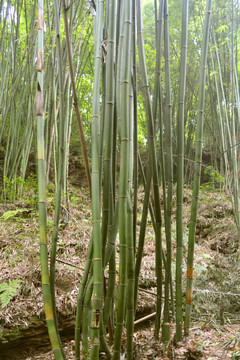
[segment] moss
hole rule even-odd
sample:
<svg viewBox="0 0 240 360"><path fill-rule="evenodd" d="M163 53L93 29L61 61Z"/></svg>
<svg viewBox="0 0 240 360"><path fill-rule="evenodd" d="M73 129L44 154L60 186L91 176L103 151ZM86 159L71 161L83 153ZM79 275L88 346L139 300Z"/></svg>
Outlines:
<svg viewBox="0 0 240 360"><path fill-rule="evenodd" d="M2 344L6 344L7 343L15 340L22 336L22 334L21 327L13 328L15 327L8 329L5 328L1 334L0 337L0 341Z"/></svg>
<svg viewBox="0 0 240 360"><path fill-rule="evenodd" d="M29 325L26 329L26 326L22 325L20 326L14 327L14 325L8 328L5 327L0 329L0 344L4 344L9 343L23 337L28 336L31 331L31 329L41 327L45 325L45 322L37 317L38 316L33 316L29 321Z"/></svg>

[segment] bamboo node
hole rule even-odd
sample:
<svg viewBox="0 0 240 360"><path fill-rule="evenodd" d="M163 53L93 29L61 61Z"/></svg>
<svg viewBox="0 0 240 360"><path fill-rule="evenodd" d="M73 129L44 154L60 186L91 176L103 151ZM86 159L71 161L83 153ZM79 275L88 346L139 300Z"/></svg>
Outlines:
<svg viewBox="0 0 240 360"><path fill-rule="evenodd" d="M116 322L116 325L123 326L123 322L119 323L121 322Z"/></svg>
<svg viewBox="0 0 240 360"><path fill-rule="evenodd" d="M119 244L119 248L123 248L127 249L127 245L125 244Z"/></svg>
<svg viewBox="0 0 240 360"><path fill-rule="evenodd" d="M95 337L92 344L94 346L99 346L99 339L96 337Z"/></svg>
<svg viewBox="0 0 240 360"><path fill-rule="evenodd" d="M95 328L98 328L100 323L100 310L98 309L96 309L95 314Z"/></svg>

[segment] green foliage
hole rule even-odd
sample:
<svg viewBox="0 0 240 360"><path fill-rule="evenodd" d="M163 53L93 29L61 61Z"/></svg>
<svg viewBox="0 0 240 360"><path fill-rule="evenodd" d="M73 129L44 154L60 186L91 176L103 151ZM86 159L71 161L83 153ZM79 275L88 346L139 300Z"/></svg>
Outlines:
<svg viewBox="0 0 240 360"><path fill-rule="evenodd" d="M22 201L31 204L31 206L36 207L38 199L37 194L37 183L35 175L31 174L27 179L25 179L20 176L13 179L12 180L5 176L4 179L4 189L2 190L3 198L2 200L13 202L17 201Z"/></svg>
<svg viewBox="0 0 240 360"><path fill-rule="evenodd" d="M5 308L14 297L19 289L21 284L22 280L18 279L13 279L15 280L10 280L8 283L6 282L0 284L0 295L1 309Z"/></svg>
<svg viewBox="0 0 240 360"><path fill-rule="evenodd" d="M214 169L212 166L207 166L203 173L208 176L209 176L210 180L209 182L204 183L201 187L206 189L207 190L212 190L216 188L219 188L224 184L225 178L215 170Z"/></svg>
<svg viewBox="0 0 240 360"><path fill-rule="evenodd" d="M17 217L15 216L20 216L20 215L25 213L29 213L30 210L26 208L21 208L23 209L19 209L7 211L0 217L0 221L6 221L10 219Z"/></svg>
<svg viewBox="0 0 240 360"><path fill-rule="evenodd" d="M216 29L216 33L221 33L225 32L229 30L229 26L225 24L224 24L220 26Z"/></svg>

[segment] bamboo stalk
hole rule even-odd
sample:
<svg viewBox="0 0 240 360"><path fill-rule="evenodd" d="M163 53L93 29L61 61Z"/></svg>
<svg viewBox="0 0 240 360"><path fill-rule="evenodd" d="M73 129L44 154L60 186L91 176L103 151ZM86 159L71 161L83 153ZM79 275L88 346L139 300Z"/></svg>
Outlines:
<svg viewBox="0 0 240 360"><path fill-rule="evenodd" d="M143 77L144 89L144 96L146 107L147 120L148 128L148 136L149 146L151 157L151 168L153 179L154 198L155 204L155 218L156 222L155 233L155 262L157 282L157 291L158 295L156 303L156 313L157 311L155 334L157 338L159 336L160 322L161 313L162 281L162 255L161 232L161 223L162 225L161 216L159 187L158 170L156 156L156 152L154 132L154 124L151 106L149 87L146 68L144 49L143 28L142 24L141 5L140 0L137 0L137 18L138 40L139 57L140 61L141 71Z"/></svg>
<svg viewBox="0 0 240 360"><path fill-rule="evenodd" d="M45 177L45 160L44 137L44 124L43 101L43 61L44 57L43 53L44 49L43 31L44 23L43 12L44 4L43 0L38 0L38 59L37 68L38 72L37 77L37 86L36 107L38 139L38 178L39 200L39 211L40 233L40 252L41 268L42 288L46 320L49 336L55 359L60 360L65 359L61 351L60 346L57 329L55 324L54 315L48 269L47 230L46 198Z"/></svg>
<svg viewBox="0 0 240 360"><path fill-rule="evenodd" d="M183 0L182 5L182 24L181 47L180 79L179 88L179 96L177 122L177 144L178 148L177 169L177 204L176 233L177 237L176 260L176 341L178 342L182 341L182 269L183 247L183 196L184 174L184 119L185 99L186 77L187 55L188 24L188 0Z"/></svg>
<svg viewBox="0 0 240 360"><path fill-rule="evenodd" d="M113 220L114 213L114 209L112 203L112 148L113 144L112 140L113 134L114 105L115 83L114 68L116 36L116 31L115 14L117 5L116 1L109 1L110 12L109 15L109 25L107 49L106 62L106 102L105 109L104 132L104 143L103 166L103 174L104 178L103 185L103 211L102 228L103 254L104 254L107 241L108 225L112 226L111 225L111 217Z"/></svg>
<svg viewBox="0 0 240 360"><path fill-rule="evenodd" d="M171 226L172 204L172 199L173 173L172 150L172 115L171 92L170 69L170 62L169 39L169 31L168 8L168 0L165 0L164 5L164 45L165 67L166 96L166 125L165 123L166 131L166 174L167 196L165 223L166 242L167 250L167 260L165 278L165 285L164 308L164 317L162 331L162 337L164 342L168 342L170 339L170 325L169 302L169 291L171 275L171 259L172 255L171 246Z"/></svg>
<svg viewBox="0 0 240 360"><path fill-rule="evenodd" d="M204 27L203 39L200 68L199 89L198 118L197 116L196 148L194 170L193 194L192 196L191 213L188 243L187 272L186 306L184 328L185 326L185 334L188 335L189 331L191 313L192 301L193 277L194 244L195 246L195 234L197 215L198 200L200 184L200 178L202 155L202 139L203 135L204 115L204 102L205 92L206 70L208 47L211 12L212 2L211 0L207 0Z"/></svg>
<svg viewBox="0 0 240 360"><path fill-rule="evenodd" d="M101 46L102 38L103 16L104 3L103 0L98 0L96 7L96 27L94 32L95 38L95 56L94 79L94 89L92 107L92 213L93 231L92 235L93 237L93 257L92 261L93 265L93 286L92 309L91 332L91 359L96 360L99 358L100 338L100 318L102 310L103 286L102 245L102 241L100 223L101 218L100 209L100 137L99 139L100 131L100 109L99 104L100 86L101 64L102 47Z"/></svg>
<svg viewBox="0 0 240 360"><path fill-rule="evenodd" d="M83 126L80 111L78 99L76 87L74 75L71 46L70 39L68 21L67 12L66 1L62 0L63 2L63 15L64 19L65 31L67 50L69 69L71 80L73 94L75 111L76 111L77 122L80 139L80 142L82 151L87 179L90 194L91 196L91 180L90 169L87 152L86 143L85 139Z"/></svg>
<svg viewBox="0 0 240 360"><path fill-rule="evenodd" d="M119 246L120 255L119 272L119 293L116 325L114 342L113 359L116 360L120 359L120 351L122 334L124 322L126 301L127 271L127 248L129 237L130 236L127 231L127 204L129 193L129 187L128 183L129 177L129 153L130 149L129 138L130 121L129 106L130 76L130 68L129 64L131 64L130 54L131 44L131 24L132 18L131 13L132 7L130 1L124 0L124 20L123 31L122 54L122 61L121 94L120 92L121 100L120 108L121 124L121 131L120 168L119 191L119 237L120 241Z"/></svg>
<svg viewBox="0 0 240 360"><path fill-rule="evenodd" d="M75 323L75 360L80 360L80 340L82 323L83 319L82 320L83 314L83 308L84 294L87 283L89 276L90 270L92 263L93 243L91 238L86 262L83 276L80 285L77 298L76 320Z"/></svg>

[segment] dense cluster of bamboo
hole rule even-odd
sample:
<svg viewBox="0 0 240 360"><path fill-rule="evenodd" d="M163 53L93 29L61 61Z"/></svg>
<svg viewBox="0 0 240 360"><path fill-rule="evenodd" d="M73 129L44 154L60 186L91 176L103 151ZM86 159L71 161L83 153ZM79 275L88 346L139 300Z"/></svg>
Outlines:
<svg viewBox="0 0 240 360"><path fill-rule="evenodd" d="M1 55L0 70L1 78L0 101L1 105L0 114L1 119L0 128L0 134L1 152L4 148L3 172L0 183L2 188L6 189L6 180L12 181L20 176L24 178L28 175L26 171L30 160L32 168L35 164L35 157L33 151L36 146L36 140L35 129L36 125L35 110L35 94L37 74L35 70L37 59L37 41L38 37L37 20L38 2L27 3L23 0L17 1L1 1L0 6L0 21L1 33L0 37ZM70 25L66 24L71 35L70 40L73 44L73 49L68 49L67 42L62 42L62 36L54 36L57 21L62 22L62 16L60 16L61 3L59 3L59 13L57 18L53 5L49 2L45 2L46 16L44 27L45 49L45 64L44 71L49 74L45 79L44 104L44 112L47 122L44 127L47 182L49 177L53 178L51 167L52 158L56 185L57 181L58 144L60 128L59 123L60 113L65 112L61 115L65 122L63 135L64 139L64 148L68 149L72 125L76 127L72 122L73 112L73 104L77 108L77 100L71 100L70 91L71 66L68 67L68 57L72 57L74 53L81 57L81 62L74 64L76 74L88 73L90 69L86 69L87 65L86 61L92 49L88 42L91 31L91 25L89 17L89 10L83 0L69 11L71 18ZM76 108L78 126L81 139L82 153L86 154L86 148L81 131L82 122L79 112ZM66 180L68 158L67 150L64 154L64 192L67 192ZM62 96L64 100L64 109L59 97L59 85L61 76L63 76L63 82L64 92ZM83 85L80 78L75 78L75 88L79 92ZM60 60L58 60L56 48L59 40L62 44ZM82 156L89 174L90 172L87 157ZM56 63L60 61L61 68ZM78 33L73 35L77 28Z"/></svg>
<svg viewBox="0 0 240 360"><path fill-rule="evenodd" d="M160 326L162 322L162 340L167 344L171 335L170 324L175 310L170 311L170 292L173 300L172 277L171 270L172 252L171 225L173 186L172 125L168 5L166 0L155 3L157 38L156 66L154 98L151 102L145 56L141 5L140 1L110 1L106 3L97 0L93 13L94 55L94 76L92 108L92 180L91 187L93 231L85 271L79 291L75 337L76 359L81 359L80 341L82 337L82 358L97 359L100 351L104 351L109 358L120 359L122 334L126 326L127 335L126 358L133 359L133 333L138 291L138 280L143 250L147 214L150 205L155 234L156 272L157 295L155 336L159 338ZM182 204L183 182L184 105L186 74L188 3L186 0L183 9L183 33L182 37L181 74L179 97L178 138L179 154L177 183L178 193L177 274L176 310L177 318L177 341L182 341L182 227ZM133 210L137 211L137 180L138 174L134 169L140 160L137 145L137 107L136 44L138 44L139 61L143 85L143 94L146 112L148 148L148 156L149 160L146 172L144 208L139 241L134 223ZM56 209L56 217L52 242L50 275L51 279L51 290L56 332L57 324L54 296L54 280L56 245L59 213ZM162 37L164 41L166 109L165 132L163 137L163 120L157 120L162 111L162 90L160 68L162 52ZM209 29L211 2L208 2L205 31L203 43L202 69L205 69ZM160 196L160 178L163 184L164 217L166 240L166 259L162 249L162 220ZM155 133L161 127L161 137L167 154L165 158L162 151L159 172ZM202 129L203 108L205 76L203 76L199 92L201 97L199 113L201 117L198 124ZM199 184L201 157L201 135L199 135L199 154L196 160L198 168L194 173ZM117 300L115 287L116 267L116 248L119 249L118 283ZM61 118L64 84L60 74L60 123L64 126ZM59 68L62 68L59 36L60 26L56 24ZM58 171L59 180L57 185L56 208L58 210L61 188L61 171ZM119 146L120 167L119 179L116 175L117 155L117 146ZM163 267L165 271L164 304L162 304L163 286ZM111 334L112 347L106 340L106 330ZM187 293L187 306L191 305L190 296L191 286ZM65 27L67 23L66 7L64 11ZM60 341L58 351L64 357ZM153 196L150 202L150 191L153 184ZM192 258L189 258L188 269L192 267ZM108 268L108 281L103 275ZM61 140L60 150L64 149L64 141ZM59 14L56 1L55 17ZM119 231L119 244L115 243ZM60 152L59 159L61 164L63 159ZM100 106L100 95L104 104ZM60 126L59 139L63 130ZM161 308L164 307L162 320ZM72 84L74 89L74 80L72 75ZM192 241L190 237L190 255ZM194 201L198 196L194 194Z"/></svg>
<svg viewBox="0 0 240 360"><path fill-rule="evenodd" d="M187 58L189 19L189 0L182 0L181 44L179 64L180 72L177 90L174 100L171 82L170 36L169 25L168 0L154 0L155 28L155 71L153 84L149 82L143 27L142 5L140 0L103 0L70 2L56 0L53 4L48 1L39 0L31 5L32 16L29 20L26 1L20 0L12 8L11 1L1 2L0 14L2 35L0 45L5 58L0 64L1 75L0 103L5 105L1 110L0 140L5 145L4 175L14 179L19 173L24 177L34 136L35 120L37 125L38 181L42 285L46 320L55 359L66 359L59 334L55 298L55 266L61 203L64 194L68 192L67 182L69 147L75 109L81 146L92 204L92 233L83 276L81 280L77 301L75 336L75 359L99 359L99 352L104 352L109 359L120 360L123 333L127 335L126 352L127 359L133 359L133 334L138 295L138 284L143 253L148 214L150 214L155 236L156 313L155 336L168 345L174 324L176 324L176 342L182 341L183 335L183 199L184 177L193 178L193 191L188 243L185 320L185 334L189 332L192 302L194 250L203 145L205 96L207 66L211 66L214 76L208 80L216 89L216 102L212 107L212 117L216 117L216 129L222 156L220 172L226 174L226 182L231 196L237 226L240 227L239 204L239 125L240 105L237 69L234 48L233 13L232 18L232 39L227 41L231 72L229 93L224 85L220 54L218 50L217 33L212 29L211 36L212 46L211 61L207 61L212 1L207 0L201 48L198 95L187 83ZM88 63L88 53L94 53L93 87L91 117L91 171L89 164L79 99L82 89L83 75ZM56 194L55 203L54 226L52 233L50 271L48 265L46 189L52 165L54 169ZM140 96L144 107L144 115L147 131L146 135L147 162L144 170L138 145L139 123L138 113ZM144 197L139 233L137 227L138 190L139 172L144 189ZM188 122L190 110L185 108L193 98L198 99L196 126ZM173 203L174 181L176 182L176 255L173 255ZM20 49L20 17L24 17L26 26L25 50ZM189 167L184 160L194 146L195 150L194 166ZM176 260L176 274L172 274L172 263L174 256ZM177 157L176 176L174 180L174 153ZM37 89L36 103L33 96L36 83ZM33 24L37 13L37 27ZM37 58L37 76L34 69ZM93 31L93 46L90 40ZM47 26L47 36L43 35ZM19 147L14 151L16 142ZM185 92L191 89L191 95Z"/></svg>

